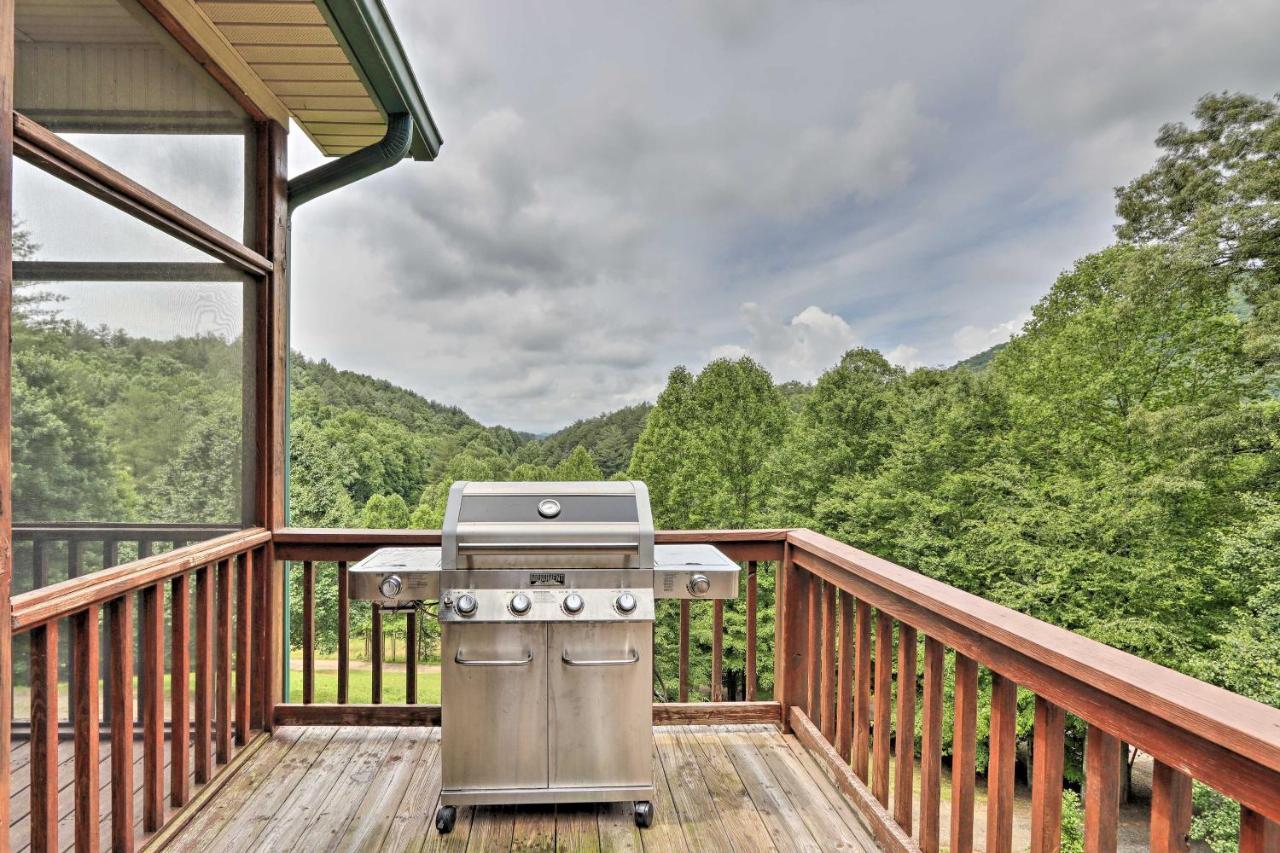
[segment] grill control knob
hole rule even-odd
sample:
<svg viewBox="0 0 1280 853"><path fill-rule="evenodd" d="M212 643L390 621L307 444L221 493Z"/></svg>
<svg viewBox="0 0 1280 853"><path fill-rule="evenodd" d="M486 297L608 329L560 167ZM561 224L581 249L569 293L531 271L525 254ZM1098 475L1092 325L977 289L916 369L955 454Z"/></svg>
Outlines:
<svg viewBox="0 0 1280 853"><path fill-rule="evenodd" d="M634 612L637 607L637 601L634 595L625 591L619 595L615 601L615 608L621 614L628 615Z"/></svg>
<svg viewBox="0 0 1280 853"><path fill-rule="evenodd" d="M562 605L564 612L570 615L576 615L584 610L585 602L581 595L574 593L570 593L565 598Z"/></svg>
<svg viewBox="0 0 1280 853"><path fill-rule="evenodd" d="M458 597L455 605L455 609L458 614L464 617L469 617L474 615L477 611L478 603L475 597L467 592Z"/></svg>
<svg viewBox="0 0 1280 853"><path fill-rule="evenodd" d="M706 575L700 574L696 574L691 577L687 585L689 592L695 596L702 596L707 594L710 589L710 580Z"/></svg>
<svg viewBox="0 0 1280 853"><path fill-rule="evenodd" d="M509 603L509 609L514 615L521 616L526 614L530 611L532 602L529 597L523 593L518 593L512 597Z"/></svg>
<svg viewBox="0 0 1280 853"><path fill-rule="evenodd" d="M384 578L381 582L379 588L382 595L386 598L395 598L400 592L402 588L402 579L397 575L392 574Z"/></svg>

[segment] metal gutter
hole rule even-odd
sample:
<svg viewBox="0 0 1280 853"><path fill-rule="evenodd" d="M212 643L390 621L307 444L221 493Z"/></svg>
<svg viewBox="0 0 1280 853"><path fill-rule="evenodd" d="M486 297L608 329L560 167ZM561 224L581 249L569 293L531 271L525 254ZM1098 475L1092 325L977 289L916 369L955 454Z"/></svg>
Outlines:
<svg viewBox="0 0 1280 853"><path fill-rule="evenodd" d="M443 143L440 133L428 109L404 49L380 0L316 0L317 5L365 85L387 115L406 112L413 120L412 156L416 160L432 160L437 156Z"/></svg>
<svg viewBox="0 0 1280 853"><path fill-rule="evenodd" d="M357 181L390 167L408 156L412 147L415 124L408 113L396 113L389 116L387 132L381 141L324 164L289 180L287 189L289 216L300 205L341 187Z"/></svg>

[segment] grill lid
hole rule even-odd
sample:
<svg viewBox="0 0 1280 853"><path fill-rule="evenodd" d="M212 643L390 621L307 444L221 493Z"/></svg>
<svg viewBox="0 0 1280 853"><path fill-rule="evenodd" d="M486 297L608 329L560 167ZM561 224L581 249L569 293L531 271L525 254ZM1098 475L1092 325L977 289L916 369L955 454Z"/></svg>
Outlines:
<svg viewBox="0 0 1280 853"><path fill-rule="evenodd" d="M484 482L458 481L452 486L445 515L442 542L443 569L580 568L617 568L652 569L654 532L646 485L638 481L570 482Z"/></svg>

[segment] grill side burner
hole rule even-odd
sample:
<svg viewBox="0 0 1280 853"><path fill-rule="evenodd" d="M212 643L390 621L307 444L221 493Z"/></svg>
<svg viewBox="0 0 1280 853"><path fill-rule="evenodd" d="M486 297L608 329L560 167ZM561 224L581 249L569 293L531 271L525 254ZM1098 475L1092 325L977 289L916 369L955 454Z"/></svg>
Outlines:
<svg viewBox="0 0 1280 853"><path fill-rule="evenodd" d="M636 823L645 828L652 821L652 703L653 629L656 598L734 598L738 588L739 567L710 545L655 546L647 489L642 482L455 483L450 492L440 548L389 548L377 552L351 569L351 594L395 609L438 596L442 663L442 793L436 828L449 832L460 805L636 801Z"/></svg>

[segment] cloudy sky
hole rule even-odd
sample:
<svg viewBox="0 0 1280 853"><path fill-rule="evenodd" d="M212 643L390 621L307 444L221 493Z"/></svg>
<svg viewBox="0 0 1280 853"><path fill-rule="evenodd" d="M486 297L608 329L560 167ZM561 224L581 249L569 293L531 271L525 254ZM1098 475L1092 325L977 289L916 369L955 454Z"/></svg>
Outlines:
<svg viewBox="0 0 1280 853"><path fill-rule="evenodd" d="M1113 189L1150 165L1159 124L1185 118L1198 94L1228 88L1270 95L1280 88L1280 4L1272 0L1164 0L930 3L695 0L638 3L385 0L446 142L436 163L407 163L302 208L294 219L292 345L308 356L389 379L493 422L538 432L656 395L675 363L697 368L718 355L752 354L780 380L811 380L852 345L874 346L904 366L949 364L1009 337L1061 269L1112 239ZM292 172L321 162L302 133L289 146Z"/></svg>

